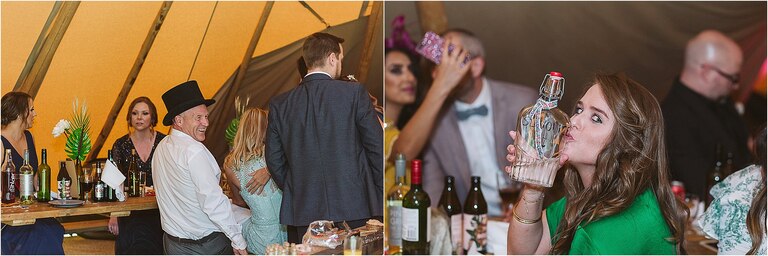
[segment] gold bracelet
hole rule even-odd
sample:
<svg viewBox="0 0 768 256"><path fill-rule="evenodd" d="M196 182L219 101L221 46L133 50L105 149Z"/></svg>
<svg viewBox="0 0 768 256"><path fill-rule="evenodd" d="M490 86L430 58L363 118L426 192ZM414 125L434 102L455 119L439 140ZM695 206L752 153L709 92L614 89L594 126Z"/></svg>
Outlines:
<svg viewBox="0 0 768 256"><path fill-rule="evenodd" d="M515 220L523 224L533 224L537 223L541 221L541 217L537 218L538 219L532 220L524 219L520 217L516 214L516 208L515 206L512 210L513 216Z"/></svg>

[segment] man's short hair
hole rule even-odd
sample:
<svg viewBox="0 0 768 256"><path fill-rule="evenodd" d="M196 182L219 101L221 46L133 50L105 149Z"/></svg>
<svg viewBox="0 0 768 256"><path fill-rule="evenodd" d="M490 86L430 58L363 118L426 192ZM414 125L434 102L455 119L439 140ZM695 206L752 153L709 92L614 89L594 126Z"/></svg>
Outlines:
<svg viewBox="0 0 768 256"><path fill-rule="evenodd" d="M461 28L451 28L441 33L442 38L449 33L454 33L459 34L462 41L463 47L469 52L472 57L485 57L485 53L484 48L481 41L475 34L468 30Z"/></svg>
<svg viewBox="0 0 768 256"><path fill-rule="evenodd" d="M302 49L302 55L309 69L325 66L324 59L332 53L339 55L341 52L340 44L344 42L344 39L335 36L327 33L322 33L318 32L307 37L304 42Z"/></svg>

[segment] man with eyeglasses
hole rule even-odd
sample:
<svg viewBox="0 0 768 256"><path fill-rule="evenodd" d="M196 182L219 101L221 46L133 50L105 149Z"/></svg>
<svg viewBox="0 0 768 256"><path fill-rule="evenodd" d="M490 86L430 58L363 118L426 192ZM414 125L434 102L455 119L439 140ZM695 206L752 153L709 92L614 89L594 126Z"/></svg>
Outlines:
<svg viewBox="0 0 768 256"><path fill-rule="evenodd" d="M703 201L707 196L707 174L713 169L719 158L725 166L725 155L732 154L733 171L740 169L751 162L751 155L747 147L747 130L744 122L736 110L730 94L739 87L739 74L742 63L742 52L738 44L718 31L705 30L689 41L686 47L684 66L680 78L676 80L662 104L662 109L666 126L666 135L670 165L673 180L682 181L687 192L697 194ZM721 156L715 155L719 144L722 148Z"/></svg>

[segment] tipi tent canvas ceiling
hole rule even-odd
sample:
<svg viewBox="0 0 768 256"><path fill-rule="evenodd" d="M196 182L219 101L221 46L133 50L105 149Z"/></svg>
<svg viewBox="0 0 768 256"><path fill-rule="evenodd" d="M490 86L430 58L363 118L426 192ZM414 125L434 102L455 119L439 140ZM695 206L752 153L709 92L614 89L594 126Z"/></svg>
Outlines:
<svg viewBox="0 0 768 256"><path fill-rule="evenodd" d="M46 75L35 98L35 108L38 114L32 130L37 148L48 148L50 163L65 159L63 138L53 138L51 131L58 120L71 117L72 101L76 98L87 103L91 117L91 136L95 138L103 126L109 112L138 54L162 2L81 2L52 60ZM173 2L142 68L99 155L103 157L116 139L126 134L128 130L125 116L129 102L139 96L148 96L157 106L160 119L167 113L161 98L162 93L173 86L190 79L198 81L205 96L213 98L241 63L266 2L223 2ZM11 92L53 7L55 2L4 2L0 3L1 18L2 92ZM260 56L302 39L309 34L323 30L327 26L297 1L275 2L253 55ZM365 16L371 14L373 4L359 2L307 2L329 25L334 26L358 19L362 11ZM381 82L367 85L370 91L379 98L383 94ZM158 130L165 133L168 129L159 124ZM382 41L381 31L374 40Z"/></svg>

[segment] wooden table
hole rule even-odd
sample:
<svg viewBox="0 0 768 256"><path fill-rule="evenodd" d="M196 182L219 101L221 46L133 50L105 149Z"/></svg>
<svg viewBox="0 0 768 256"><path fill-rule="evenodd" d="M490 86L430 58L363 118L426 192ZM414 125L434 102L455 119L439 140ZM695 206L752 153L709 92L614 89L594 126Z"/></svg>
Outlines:
<svg viewBox="0 0 768 256"><path fill-rule="evenodd" d="M2 223L14 226L34 224L36 219L43 218L100 214L117 217L129 216L131 211L137 210L158 209L156 200L154 196L147 197L131 197L123 202L109 202L91 203L81 206L73 208L58 208L46 203L39 202L25 209L17 205L0 208L2 219Z"/></svg>
<svg viewBox="0 0 768 256"><path fill-rule="evenodd" d="M709 242L714 242L713 240L706 237L702 235L695 231L689 224L688 229L685 233L685 244L684 244L688 254L693 255L717 255L717 249L707 244Z"/></svg>

